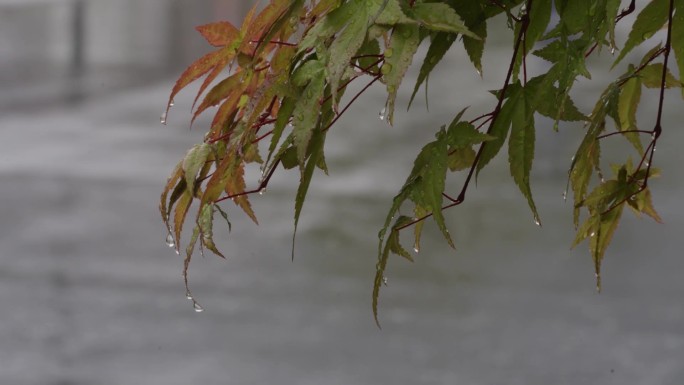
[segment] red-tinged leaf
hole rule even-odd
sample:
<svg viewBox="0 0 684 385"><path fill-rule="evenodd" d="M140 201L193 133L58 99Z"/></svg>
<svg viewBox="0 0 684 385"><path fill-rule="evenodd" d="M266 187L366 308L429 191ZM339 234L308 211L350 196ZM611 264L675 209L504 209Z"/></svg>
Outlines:
<svg viewBox="0 0 684 385"><path fill-rule="evenodd" d="M182 169L182 160L175 167L167 181L166 185L163 190L160 199L160 203L159 207L160 213L164 222L169 229L170 227L168 222L169 218L169 215L167 207L167 200L169 191L175 186L182 177L183 174Z"/></svg>
<svg viewBox="0 0 684 385"><path fill-rule="evenodd" d="M226 187L227 182L230 176L230 170L236 161L235 151L229 151L218 164L212 176L207 183L201 199L201 206L212 203L217 200Z"/></svg>
<svg viewBox="0 0 684 385"><path fill-rule="evenodd" d="M180 243L182 230L184 222L193 199L192 194L187 190L181 197L178 202L175 209L174 218L174 236L176 247L176 251L180 252Z"/></svg>
<svg viewBox="0 0 684 385"><path fill-rule="evenodd" d="M212 122L211 127L211 132L215 135L220 134L225 125L228 121L230 117L236 113L236 108L241 97L242 93L235 92L231 94L227 100L223 102L223 103L216 113Z"/></svg>
<svg viewBox="0 0 684 385"><path fill-rule="evenodd" d="M193 102L192 108L194 108L197 102L203 93L216 78L226 67L230 61L232 61L234 57L234 53L231 55L229 55L219 61L203 82L198 91Z"/></svg>
<svg viewBox="0 0 684 385"><path fill-rule="evenodd" d="M290 1L288 0L273 0L247 25L243 23L241 32L244 34L244 38L239 48L239 51L251 56L258 45L266 43L267 42L260 42L264 34L269 28L288 8Z"/></svg>
<svg viewBox="0 0 684 385"><path fill-rule="evenodd" d="M232 169L226 184L225 191L229 196L244 193L246 189L246 184L244 178L244 163L237 163ZM250 203L247 195L241 195L233 198L234 203L238 206L258 225L258 221Z"/></svg>
<svg viewBox="0 0 684 385"><path fill-rule="evenodd" d="M202 57L190 65L181 75L174 86L170 95L167 110L168 111L174 99L175 95L189 84L196 80L210 71L222 61L224 55L223 53L224 49L219 49L221 50L214 51Z"/></svg>
<svg viewBox="0 0 684 385"><path fill-rule="evenodd" d="M241 72L236 72L216 85L209 91L200 105L198 106L193 115L192 122L204 111L209 108L219 104L223 100L235 93L242 94L244 88L240 87L245 83L242 83L243 73Z"/></svg>
<svg viewBox="0 0 684 385"><path fill-rule="evenodd" d="M195 28L212 46L221 47L231 44L235 39L239 37L239 30L230 23L226 21L213 23L199 26Z"/></svg>

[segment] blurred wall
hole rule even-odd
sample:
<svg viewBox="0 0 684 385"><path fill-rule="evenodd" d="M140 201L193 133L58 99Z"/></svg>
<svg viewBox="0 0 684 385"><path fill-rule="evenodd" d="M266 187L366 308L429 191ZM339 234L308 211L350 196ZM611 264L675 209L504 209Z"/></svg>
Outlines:
<svg viewBox="0 0 684 385"><path fill-rule="evenodd" d="M208 48L194 32L193 27L214 20L225 20L238 21L252 1L220 0L49 0L0 0L0 65L3 69L37 65L72 66L80 60L84 66L134 66L155 67L171 69L182 66Z"/></svg>

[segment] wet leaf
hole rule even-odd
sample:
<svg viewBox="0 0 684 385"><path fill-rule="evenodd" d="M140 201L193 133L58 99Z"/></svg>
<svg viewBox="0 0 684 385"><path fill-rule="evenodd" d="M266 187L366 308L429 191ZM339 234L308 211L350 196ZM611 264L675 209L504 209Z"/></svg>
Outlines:
<svg viewBox="0 0 684 385"><path fill-rule="evenodd" d="M372 296L372 306L374 318L379 328L380 326L378 315L378 302L380 290L383 284L385 276L384 275L389 257L391 251L392 252L410 258L410 254L399 244L399 233L396 229L410 223L412 219L405 216L400 216L395 222L382 251L379 255L378 261L376 265L376 272Z"/></svg>
<svg viewBox="0 0 684 385"><path fill-rule="evenodd" d="M669 3L668 0L651 0L644 8L637 17L634 23L623 48L613 64L613 68L634 48L655 34L666 23L668 16Z"/></svg>
<svg viewBox="0 0 684 385"><path fill-rule="evenodd" d="M200 229L201 235L201 239L202 245L215 254L220 257L225 259L225 257L217 248L214 242L213 237L213 224L214 204L207 204L202 208L198 218L198 225Z"/></svg>
<svg viewBox="0 0 684 385"><path fill-rule="evenodd" d="M243 83L243 75L241 72L237 72L220 82L208 92L201 104L198 106L193 115L192 122L204 111L208 108L218 105L223 100L230 97L231 95L236 93L240 95L244 92ZM236 99L234 105L238 104Z"/></svg>
<svg viewBox="0 0 684 385"><path fill-rule="evenodd" d="M639 71L638 75L642 82L643 86L650 88L661 88L662 79L663 63L654 63L646 66ZM667 88L678 87L682 87L682 83L676 79L669 69L667 69L665 87Z"/></svg>
<svg viewBox="0 0 684 385"><path fill-rule="evenodd" d="M450 48L457 37L457 34L442 32L435 34L428 49L425 59L423 61L413 92L409 101L409 109L421 85L427 80L429 75L436 66L442 59L446 53Z"/></svg>
<svg viewBox="0 0 684 385"><path fill-rule="evenodd" d="M181 236L183 225L193 199L192 195L187 189L181 196L176 205L174 215L174 238L176 245L176 250L180 252Z"/></svg>
<svg viewBox="0 0 684 385"><path fill-rule="evenodd" d="M197 31L201 33L210 44L217 47L222 47L231 44L239 35L239 30L230 23L226 21L219 22L203 25L196 27Z"/></svg>
<svg viewBox="0 0 684 385"><path fill-rule="evenodd" d="M227 48L223 48L205 55L190 65L181 75L173 88L168 101L167 112L177 93L191 83L214 69L218 65L225 61L225 57L231 51Z"/></svg>
<svg viewBox="0 0 684 385"><path fill-rule="evenodd" d="M671 43L672 50L674 53L679 71L680 81L684 82L684 0L675 0L674 4L675 4L676 11L673 17L672 28ZM684 97L684 87L681 88L683 99Z"/></svg>
<svg viewBox="0 0 684 385"><path fill-rule="evenodd" d="M464 35L476 40L480 40L479 36L468 29L463 21L453 8L446 4L440 3L424 3L418 2L411 9L411 16L415 19L422 25L429 29L437 31L456 33Z"/></svg>
<svg viewBox="0 0 684 385"><path fill-rule="evenodd" d="M521 98L512 114L512 127L509 142L509 160L510 172L515 182L527 200L529 206L532 211L535 223L540 224L540 218L533 200L530 185L530 173L534 157L535 143L535 131L533 109L529 100L530 96L525 93L523 98Z"/></svg>
<svg viewBox="0 0 684 385"><path fill-rule="evenodd" d="M352 58L362 46L365 38L368 26L368 9L364 6L360 6L356 8L354 16L350 18L347 25L336 37L329 47L329 58L327 64L327 79L331 89L333 105L337 105L338 96L337 95L340 81L345 71L349 66Z"/></svg>
<svg viewBox="0 0 684 385"><path fill-rule="evenodd" d="M619 128L622 131L629 131L638 130L636 115L641 96L641 89L642 83L640 78L636 76L628 79L622 86L618 100L618 106ZM643 147L640 138L640 133L624 133L623 135L637 150L641 155L643 152Z"/></svg>
<svg viewBox="0 0 684 385"><path fill-rule="evenodd" d="M300 99L294 109L293 114L293 123L294 127L293 134L299 161L303 166L307 149L315 128L319 120L319 113L321 109L321 105L319 102L322 98L325 86L324 72L321 64L316 61L311 61L312 64L316 63L317 67L313 71L308 84L305 88Z"/></svg>
<svg viewBox="0 0 684 385"><path fill-rule="evenodd" d="M492 123L488 134L497 138L482 144L483 147L481 156L477 166L477 174L496 156L502 147L508 135L511 124L513 118L513 114L517 107L521 94L520 87L513 87L508 94L508 97Z"/></svg>
<svg viewBox="0 0 684 385"><path fill-rule="evenodd" d="M199 171L205 164L211 152L211 145L204 143L192 147L192 149L188 151L183 161L183 167L182 165L185 180L190 192L194 192L195 186L195 180Z"/></svg>
<svg viewBox="0 0 684 385"><path fill-rule="evenodd" d="M383 80L387 88L388 97L387 106L387 118L390 124L394 123L393 113L398 89L411 62L420 42L419 30L417 25L399 25L394 28L389 45L385 53L385 62L382 67ZM388 50L392 53L388 56Z"/></svg>
<svg viewBox="0 0 684 385"><path fill-rule="evenodd" d="M323 154L323 147L325 139L325 133L319 129L317 129L312 137L311 144L311 152L304 168L301 173L299 188L298 188L295 200L295 205L294 226L292 252L292 258L294 258L295 239L299 220L306 196L318 161Z"/></svg>

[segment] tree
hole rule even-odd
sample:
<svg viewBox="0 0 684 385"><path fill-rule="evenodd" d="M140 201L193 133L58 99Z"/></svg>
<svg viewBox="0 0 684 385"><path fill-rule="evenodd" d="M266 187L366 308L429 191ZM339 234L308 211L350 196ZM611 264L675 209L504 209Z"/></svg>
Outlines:
<svg viewBox="0 0 684 385"><path fill-rule="evenodd" d="M223 257L213 241L213 225L216 212L227 221L229 217L220 204L231 199L252 221L257 222L248 197L264 190L277 169L299 169L301 177L295 200L294 234L315 169L327 171L324 153L326 134L365 90L378 81L386 85L387 99L383 117L392 125L397 91L421 43L429 44L410 102L447 51L461 45L480 74L488 24L496 16L507 23L515 38L504 84L492 93L496 99L490 113L466 119L466 109L456 113L452 122L437 129L435 140L422 147L406 180L395 197L379 234L378 259L372 297L373 311L377 322L378 299L390 253L412 260L411 254L399 243L399 231L412 227L415 235L415 249L419 249L423 222L431 216L450 246L454 245L444 221L444 211L464 202L470 183L507 144L511 177L527 201L537 224L542 224L534 202L529 178L535 151L535 117L541 115L559 121L582 123L586 133L571 163L567 184L574 202L575 245L587 240L600 290L601 262L625 208L661 221L652 203L649 181L659 173L653 165L656 145L663 131L661 123L666 88L683 86L670 70L670 53L674 53L679 74L684 74L684 0L652 0L639 11L627 39L613 63L613 67L665 26L666 42L656 44L638 63L632 64L605 89L588 116L578 110L569 94L578 78L592 79L585 60L606 48L613 54L618 49L614 26L637 8L634 0L622 8L621 0L542 0L424 0L272 0L262 9L252 8L239 29L224 21L196 28L216 50L195 61L180 77L171 92L167 109L172 106L175 94L206 74L196 98L192 120L211 107L219 106L203 142L193 147L174 169L161 195L160 213L169 231L167 243L180 254L183 225L191 219L195 227L185 249L184 280L188 289L187 270L196 246ZM614 177L606 177L600 155L602 141L622 137L632 145L636 161L629 155L622 164L609 166ZM659 103L652 129L637 128L636 115L643 87L659 90ZM245 164L260 163L262 176L255 189L246 187ZM465 172L465 182L456 193L444 190L447 172ZM545 60L550 64L547 72L533 76L527 71L527 60ZM362 91L348 98L343 97L350 82L368 79ZM398 215L401 206L412 205L414 216ZM208 88L229 67L228 76ZM553 11L559 16L556 24L551 23ZM190 206L196 202L198 206L190 216ZM271 144L259 148L267 138Z"/></svg>

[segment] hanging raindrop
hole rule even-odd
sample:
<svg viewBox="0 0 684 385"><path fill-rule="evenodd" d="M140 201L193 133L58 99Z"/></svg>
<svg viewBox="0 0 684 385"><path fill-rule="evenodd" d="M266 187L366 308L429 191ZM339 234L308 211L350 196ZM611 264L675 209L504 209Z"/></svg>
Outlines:
<svg viewBox="0 0 684 385"><path fill-rule="evenodd" d="M597 234L595 232L591 232L590 235L590 237L593 237Z"/></svg>
<svg viewBox="0 0 684 385"><path fill-rule="evenodd" d="M193 307L195 311L195 312L200 313L204 311L204 308L198 303L199 302L193 301Z"/></svg>
<svg viewBox="0 0 684 385"><path fill-rule="evenodd" d="M413 249L415 253L419 253L420 251L420 249L418 245L415 245Z"/></svg>
<svg viewBox="0 0 684 385"><path fill-rule="evenodd" d="M175 253L178 255L180 255L180 251L177 249L175 249Z"/></svg>
<svg viewBox="0 0 684 385"><path fill-rule="evenodd" d="M164 125L168 124L167 123L167 113L165 112L161 114L160 119L160 123Z"/></svg>
<svg viewBox="0 0 684 385"><path fill-rule="evenodd" d="M541 226L541 223L539 219L540 218L534 217L533 220L535 224L535 225L540 226Z"/></svg>
<svg viewBox="0 0 684 385"><path fill-rule="evenodd" d="M567 193L568 193L566 189L562 194L563 200L566 201L567 201Z"/></svg>
<svg viewBox="0 0 684 385"><path fill-rule="evenodd" d="M383 276L382 280L384 285L387 286L388 282L388 278L385 276Z"/></svg>
<svg viewBox="0 0 684 385"><path fill-rule="evenodd" d="M610 51L611 55L614 55L615 51L616 50L614 46L611 46Z"/></svg>
<svg viewBox="0 0 684 385"><path fill-rule="evenodd" d="M169 107L173 107L175 104L175 100L172 99L169 103Z"/></svg>
<svg viewBox="0 0 684 385"><path fill-rule="evenodd" d="M186 297L188 300L192 300L194 299L190 291L188 289L186 292Z"/></svg>
<svg viewBox="0 0 684 385"><path fill-rule="evenodd" d="M175 242L172 234L169 232L167 236L165 241L166 245L170 248L172 248L175 246Z"/></svg>
<svg viewBox="0 0 684 385"><path fill-rule="evenodd" d="M379 120L384 121L386 118L386 107L384 107L380 110L379 115Z"/></svg>
<svg viewBox="0 0 684 385"><path fill-rule="evenodd" d="M266 190L266 188L263 188L258 192L260 196L263 196Z"/></svg>

